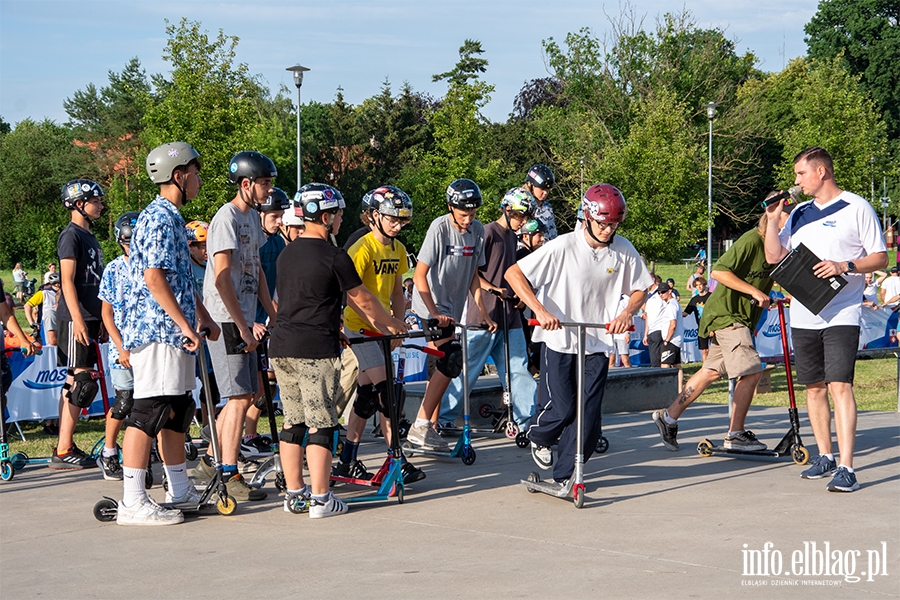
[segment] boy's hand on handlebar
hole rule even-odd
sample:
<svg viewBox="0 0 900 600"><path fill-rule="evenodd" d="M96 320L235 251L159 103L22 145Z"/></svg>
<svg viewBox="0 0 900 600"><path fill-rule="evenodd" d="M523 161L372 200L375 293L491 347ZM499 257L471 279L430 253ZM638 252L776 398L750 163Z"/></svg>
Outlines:
<svg viewBox="0 0 900 600"><path fill-rule="evenodd" d="M197 331L203 331L204 329L208 330L208 334L206 336L207 339L213 341L217 340L220 336L221 330L215 322L211 320L202 320L198 320Z"/></svg>
<svg viewBox="0 0 900 600"><path fill-rule="evenodd" d="M447 315L440 314L433 317L436 319L438 326L442 328L451 326L453 323L453 318Z"/></svg>
<svg viewBox="0 0 900 600"><path fill-rule="evenodd" d="M267 332L267 328L264 324L254 322L252 329L253 335L256 340L262 340L265 336Z"/></svg>
<svg viewBox="0 0 900 600"><path fill-rule="evenodd" d="M194 331L188 329L182 331L183 335L182 340L184 347L191 352L195 352L199 349L201 342L200 336Z"/></svg>
<svg viewBox="0 0 900 600"><path fill-rule="evenodd" d="M624 333L630 329L632 324L632 317L626 317L624 314L620 314L608 323L606 329L609 334L619 334Z"/></svg>
<svg viewBox="0 0 900 600"><path fill-rule="evenodd" d="M559 329L561 327L559 319L555 316L544 309L540 309L535 315L541 327L545 330L550 331Z"/></svg>

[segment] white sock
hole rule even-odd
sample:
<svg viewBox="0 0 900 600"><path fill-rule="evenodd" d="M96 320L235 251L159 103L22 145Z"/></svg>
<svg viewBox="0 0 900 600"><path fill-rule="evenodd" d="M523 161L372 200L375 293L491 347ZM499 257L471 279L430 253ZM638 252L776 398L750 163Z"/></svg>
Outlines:
<svg viewBox="0 0 900 600"><path fill-rule="evenodd" d="M677 423L677 420L671 417L670 416L667 410L666 410L664 414L664 422L670 425Z"/></svg>
<svg viewBox="0 0 900 600"><path fill-rule="evenodd" d="M429 419L417 418L414 425L416 427L421 427L430 425L431 423Z"/></svg>
<svg viewBox="0 0 900 600"><path fill-rule="evenodd" d="M182 463L177 465L164 465L168 481L169 490L172 497L175 498L182 496L192 487L186 471L186 463Z"/></svg>
<svg viewBox="0 0 900 600"><path fill-rule="evenodd" d="M845 465L839 465L839 468L843 468L845 469L850 473L854 473L854 469Z"/></svg>
<svg viewBox="0 0 900 600"><path fill-rule="evenodd" d="M118 452L118 451L117 447L108 448L105 445L102 451L102 456L105 457L117 456Z"/></svg>
<svg viewBox="0 0 900 600"><path fill-rule="evenodd" d="M125 506L132 507L145 501L147 497L145 486L146 469L139 469L127 467L123 467L123 478L124 488L123 503Z"/></svg>
<svg viewBox="0 0 900 600"><path fill-rule="evenodd" d="M746 430L741 430L737 431L729 431L728 433L728 437L733 437L739 434L744 432Z"/></svg>
<svg viewBox="0 0 900 600"><path fill-rule="evenodd" d="M834 454L832 453L830 454L824 454L823 456L827 458L829 461L833 461L834 459Z"/></svg>

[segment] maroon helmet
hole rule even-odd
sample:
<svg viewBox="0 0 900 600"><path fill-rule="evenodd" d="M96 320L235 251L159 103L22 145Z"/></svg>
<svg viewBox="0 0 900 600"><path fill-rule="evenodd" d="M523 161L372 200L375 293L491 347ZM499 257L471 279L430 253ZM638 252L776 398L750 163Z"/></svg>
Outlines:
<svg viewBox="0 0 900 600"><path fill-rule="evenodd" d="M582 199L582 209L584 218L603 223L623 223L626 213L626 203L622 191L610 184L598 184L590 187L585 193Z"/></svg>

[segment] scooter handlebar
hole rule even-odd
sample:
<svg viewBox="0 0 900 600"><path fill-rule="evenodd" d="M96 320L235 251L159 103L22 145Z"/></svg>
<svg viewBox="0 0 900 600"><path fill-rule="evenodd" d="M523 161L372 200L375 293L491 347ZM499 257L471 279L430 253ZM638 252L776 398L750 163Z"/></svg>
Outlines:
<svg viewBox="0 0 900 600"><path fill-rule="evenodd" d="M3 348L2 352L12 354L18 352L22 354L27 354L27 350L21 347L10 347L8 348ZM42 355L42 345L35 343L34 346L35 350L34 355Z"/></svg>
<svg viewBox="0 0 900 600"><path fill-rule="evenodd" d="M202 338L207 338L211 332L209 328L204 328L197 333ZM186 336L182 336L181 340L184 345L188 344L191 339Z"/></svg>
<svg viewBox="0 0 900 600"><path fill-rule="evenodd" d="M609 323L605 324L575 323L573 322L561 322L560 324L563 326L576 326L583 325L589 328L601 328L606 329ZM541 327L540 322L536 319L528 319L528 325L535 327ZM632 325L625 331L635 331L635 327Z"/></svg>

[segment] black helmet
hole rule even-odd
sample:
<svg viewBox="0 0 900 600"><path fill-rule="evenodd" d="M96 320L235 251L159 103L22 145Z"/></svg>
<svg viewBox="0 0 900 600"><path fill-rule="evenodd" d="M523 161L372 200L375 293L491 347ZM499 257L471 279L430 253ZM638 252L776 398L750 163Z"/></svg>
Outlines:
<svg viewBox="0 0 900 600"><path fill-rule="evenodd" d="M468 210L478 208L482 205L482 197L480 189L474 181L467 179L457 179L449 185L446 192L447 204L452 207L463 210Z"/></svg>
<svg viewBox="0 0 900 600"><path fill-rule="evenodd" d="M87 201L96 197L104 197L104 193L101 187L94 181L87 179L78 179L67 182L63 187L61 193L61 200L64 206L70 210L76 210L76 202L81 201Z"/></svg>
<svg viewBox="0 0 900 600"><path fill-rule="evenodd" d="M114 228L115 240L120 244L130 244L136 222L139 216L139 212L128 212L123 214L116 220Z"/></svg>
<svg viewBox="0 0 900 600"><path fill-rule="evenodd" d="M273 162L266 156L257 152L251 151L245 151L237 154L229 161L229 182L237 184L244 178L254 181L258 178L267 177L277 177L277 170Z"/></svg>
<svg viewBox="0 0 900 600"><path fill-rule="evenodd" d="M342 198L337 190L330 185L318 183L309 183L300 188L294 196L293 203L295 214L302 217L306 221L318 221L320 214L327 212L336 212L341 206Z"/></svg>
<svg viewBox="0 0 900 600"><path fill-rule="evenodd" d="M278 188L272 188L270 191L269 196L257 207L260 212L272 212L283 211L291 206L290 200L285 192Z"/></svg>
<svg viewBox="0 0 900 600"><path fill-rule="evenodd" d="M372 192L373 197L371 201L374 209L381 214L392 216L397 218L408 219L412 218L412 202L408 195L402 190L393 186L383 186L376 189Z"/></svg>
<svg viewBox="0 0 900 600"><path fill-rule="evenodd" d="M376 190L374 189L365 193L361 201L361 210L364 212L375 210L378 208L378 203L374 201L374 194Z"/></svg>
<svg viewBox="0 0 900 600"><path fill-rule="evenodd" d="M543 190L551 190L555 185L555 176L552 170L548 167L542 164L534 164L528 171L526 178L526 182L532 184L533 186Z"/></svg>

